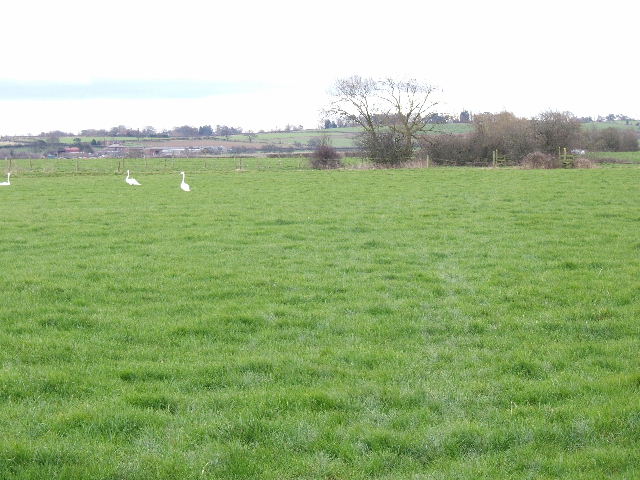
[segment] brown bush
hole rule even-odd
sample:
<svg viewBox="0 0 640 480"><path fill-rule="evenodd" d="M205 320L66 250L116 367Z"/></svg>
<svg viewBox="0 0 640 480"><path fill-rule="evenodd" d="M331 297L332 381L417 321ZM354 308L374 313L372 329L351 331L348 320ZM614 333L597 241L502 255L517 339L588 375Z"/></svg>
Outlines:
<svg viewBox="0 0 640 480"><path fill-rule="evenodd" d="M630 129L625 129L613 127L601 129L592 128L585 130L584 135L586 146L593 151L639 151L638 136L636 132Z"/></svg>
<svg viewBox="0 0 640 480"><path fill-rule="evenodd" d="M496 114L489 113L476 115L474 119L474 130L472 134L472 142L476 157L488 161L493 158L493 153L496 149L501 156L506 157L508 163L515 164L527 154L542 149L541 141L542 137L535 131L533 122L524 118L519 118L509 111Z"/></svg>
<svg viewBox="0 0 640 480"><path fill-rule="evenodd" d="M364 131L358 138L357 143L361 151L363 156L379 167L391 167L398 166L412 158L413 154L413 147L412 143L407 143L406 138L402 135L392 131L388 132L379 132L374 135Z"/></svg>
<svg viewBox="0 0 640 480"><path fill-rule="evenodd" d="M342 166L341 157L337 150L332 146L327 138L323 138L313 151L310 160L311 167L315 169L334 169Z"/></svg>
<svg viewBox="0 0 640 480"><path fill-rule="evenodd" d="M520 167L528 169L545 169L560 168L560 162L556 157L542 152L537 151L528 154L523 157L520 163Z"/></svg>
<svg viewBox="0 0 640 480"><path fill-rule="evenodd" d="M578 147L581 142L581 125L578 119L570 112L547 111L540 114L532 121L534 130L536 135L540 141L540 150L549 153L554 153L558 151L558 148L566 148L569 150Z"/></svg>
<svg viewBox="0 0 640 480"><path fill-rule="evenodd" d="M573 165L574 168L595 168L596 166L595 162L590 159L583 157L579 157L574 160Z"/></svg>
<svg viewBox="0 0 640 480"><path fill-rule="evenodd" d="M420 141L421 151L421 156L429 155L433 164L468 164L473 162L478 156L472 137L470 135L462 134L455 135L447 134L441 134L437 135L426 135L422 137Z"/></svg>

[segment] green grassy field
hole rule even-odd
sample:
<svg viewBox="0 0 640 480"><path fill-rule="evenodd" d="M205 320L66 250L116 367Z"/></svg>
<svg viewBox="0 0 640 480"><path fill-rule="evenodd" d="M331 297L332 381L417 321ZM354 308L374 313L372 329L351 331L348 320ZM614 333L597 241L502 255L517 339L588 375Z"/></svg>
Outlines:
<svg viewBox="0 0 640 480"><path fill-rule="evenodd" d="M584 170L444 169L341 171L214 171L186 174L193 192L180 192L178 173L136 176L144 186L132 189L118 175L14 176L11 187L0 187L0 286L0 479L525 479L632 479L640 477L640 366L637 359L640 348L640 168L629 167Z"/></svg>

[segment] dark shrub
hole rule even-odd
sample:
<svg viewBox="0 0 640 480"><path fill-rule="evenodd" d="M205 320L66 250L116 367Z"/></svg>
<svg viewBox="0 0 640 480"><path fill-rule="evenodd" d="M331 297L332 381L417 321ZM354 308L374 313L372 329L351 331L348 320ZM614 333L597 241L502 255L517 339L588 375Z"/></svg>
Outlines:
<svg viewBox="0 0 640 480"><path fill-rule="evenodd" d="M597 129L593 128L585 131L584 136L588 148L593 151L638 151L638 138L637 133L630 129L609 127L602 129Z"/></svg>
<svg viewBox="0 0 640 480"><path fill-rule="evenodd" d="M597 137L600 146L603 151L620 151L620 131L616 128L611 127L602 129Z"/></svg>
<svg viewBox="0 0 640 480"><path fill-rule="evenodd" d="M470 163L475 161L477 157L477 153L474 147L475 145L470 135L460 134L461 135L440 134L442 135L426 135L420 140L423 157L426 153L434 164L457 165Z"/></svg>
<svg viewBox="0 0 640 480"><path fill-rule="evenodd" d="M342 166L341 157L337 150L332 146L327 138L322 138L312 153L310 160L311 167L315 169L334 169Z"/></svg>
<svg viewBox="0 0 640 480"><path fill-rule="evenodd" d="M537 116L533 121L533 128L536 135L540 140L540 150L549 153L556 153L559 149L566 148L569 150L580 146L581 136L581 125L578 119L570 112L565 112L547 111Z"/></svg>
<svg viewBox="0 0 640 480"><path fill-rule="evenodd" d="M474 130L472 134L472 143L476 152L477 158L487 161L493 159L493 152L496 151L507 159L509 163L516 163L527 154L534 151L540 150L541 136L537 134L531 121L523 118L519 118L509 111L496 114L489 113L477 115L474 119Z"/></svg>
<svg viewBox="0 0 640 480"><path fill-rule="evenodd" d="M638 137L637 133L632 130L626 129L621 131L620 147L620 151L639 151Z"/></svg>
<svg viewBox="0 0 640 480"><path fill-rule="evenodd" d="M375 165L379 167L386 167L399 166L408 161L413 157L413 146L411 142L407 142L406 137L390 131L379 131L374 134L369 132L363 132L358 139L357 143L361 150L363 157L368 159Z"/></svg>

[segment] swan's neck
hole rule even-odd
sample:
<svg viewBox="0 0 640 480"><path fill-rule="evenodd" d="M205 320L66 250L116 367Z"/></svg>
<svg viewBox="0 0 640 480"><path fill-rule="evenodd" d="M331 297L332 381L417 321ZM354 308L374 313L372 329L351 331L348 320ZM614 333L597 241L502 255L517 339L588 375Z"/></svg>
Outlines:
<svg viewBox="0 0 640 480"><path fill-rule="evenodd" d="M185 173L182 173L182 181L184 182L185 177Z"/></svg>

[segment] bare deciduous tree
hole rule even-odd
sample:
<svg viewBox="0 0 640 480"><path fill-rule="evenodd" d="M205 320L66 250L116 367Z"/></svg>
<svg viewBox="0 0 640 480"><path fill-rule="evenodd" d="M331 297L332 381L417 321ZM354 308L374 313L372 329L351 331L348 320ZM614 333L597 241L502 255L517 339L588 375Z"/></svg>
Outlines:
<svg viewBox="0 0 640 480"><path fill-rule="evenodd" d="M361 142L365 155L377 164L395 164L409 159L413 154L419 135L434 127L426 122L427 115L437 104L432 98L435 88L416 79L405 80L397 80L390 78L379 80L357 76L337 80L332 91L333 100L325 113L361 126L363 130Z"/></svg>
<svg viewBox="0 0 640 480"><path fill-rule="evenodd" d="M571 149L579 146L581 131L581 125L577 118L570 112L564 112L548 111L542 113L533 119L533 124L537 134L541 136L542 140L542 151L549 153L556 153L559 148L564 148Z"/></svg>

